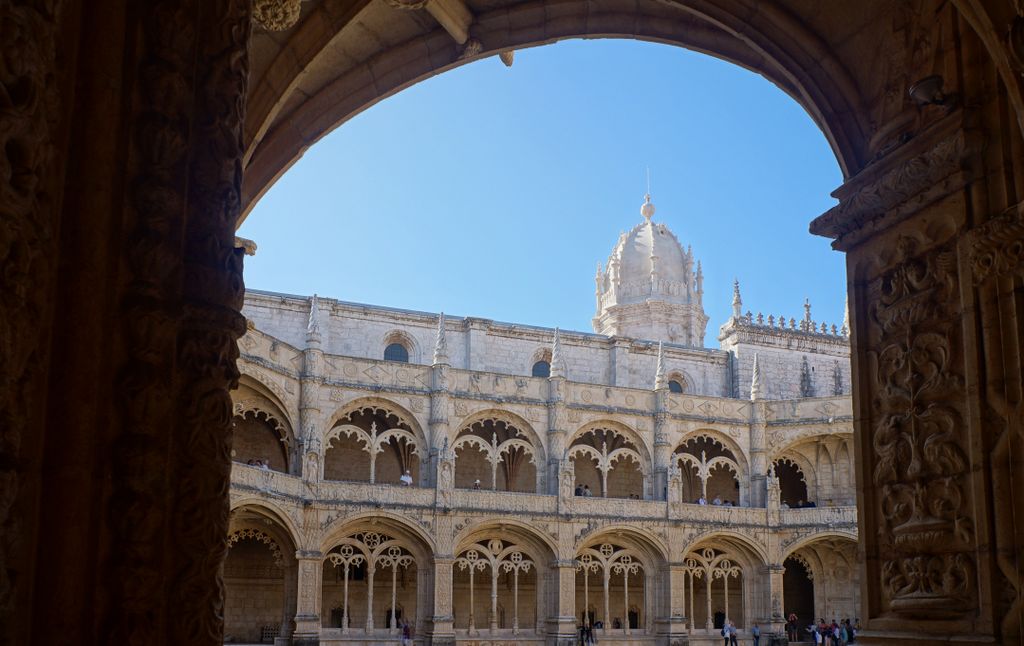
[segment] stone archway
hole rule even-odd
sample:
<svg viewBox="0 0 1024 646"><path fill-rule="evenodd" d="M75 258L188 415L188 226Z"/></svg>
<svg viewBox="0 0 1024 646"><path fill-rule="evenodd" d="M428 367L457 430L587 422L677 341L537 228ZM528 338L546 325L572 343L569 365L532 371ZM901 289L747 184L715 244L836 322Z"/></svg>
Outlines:
<svg viewBox="0 0 1024 646"><path fill-rule="evenodd" d="M219 567L226 553L230 406L228 391L238 380L236 339L243 333L241 250L232 234L243 205L243 158L255 132L271 132L265 117L285 106L296 77L312 78L308 63L354 19L361 7L309 2L304 20L280 40L309 45L254 64L254 89L249 95L251 22L246 2L179 0L132 6L110 0L68 1L3 7L16 59L4 58L3 164L0 191L4 196L2 351L0 467L11 494L2 500L2 621L15 643L59 642L76 618L81 643L214 644L221 633ZM1000 644L1020 639L1022 619L1019 513L996 513L1021 507L1020 383L1020 217L1022 85L1016 64L1018 16L1010 3L991 1L832 4L814 13L793 1L757 5L740 0L686 0L677 6L694 21L690 45L762 71L801 100L834 143L847 181L835 194L841 203L812 226L848 253L861 520L865 541L865 643L926 643L936 614L948 618L942 634L955 644L983 635ZM534 5L491 5L480 53L521 46L511 35L541 41L567 35L632 35L665 23L636 12L597 11L583 21L558 21ZM384 56L360 67L364 78L393 83L377 93L336 92L355 111L417 77L452 65L461 52L426 20L384 16L391 36L417 21L424 27L398 53L427 52L402 73ZM249 173L256 194L302 149L338 119L327 113L321 130L280 128L261 140L267 160L261 178ZM907 100L909 86L937 73L945 85L934 91ZM944 576L924 579L913 575L920 563ZM164 483L173 477L190 485L169 491ZM67 619L54 621L48 609L57 604ZM927 464L909 464L905 456L920 454ZM169 581L167 586L132 585L151 580ZM246 95L255 120L245 122ZM907 426L931 429L923 438ZM919 452L896 450L910 442Z"/></svg>

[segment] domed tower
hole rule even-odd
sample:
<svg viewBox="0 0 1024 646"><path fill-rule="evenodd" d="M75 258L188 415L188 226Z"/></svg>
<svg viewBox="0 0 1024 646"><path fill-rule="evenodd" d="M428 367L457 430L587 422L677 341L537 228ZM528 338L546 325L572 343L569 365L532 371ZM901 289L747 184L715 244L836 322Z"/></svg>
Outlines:
<svg viewBox="0 0 1024 646"><path fill-rule="evenodd" d="M610 255L603 271L599 264L596 279L597 312L593 320L593 329L600 334L632 337L702 347L708 318L702 307L703 279L700 263L695 261L690 249L684 250L677 238L665 225L652 222L655 208L648 193L641 208L642 221L629 232L621 235Z"/></svg>

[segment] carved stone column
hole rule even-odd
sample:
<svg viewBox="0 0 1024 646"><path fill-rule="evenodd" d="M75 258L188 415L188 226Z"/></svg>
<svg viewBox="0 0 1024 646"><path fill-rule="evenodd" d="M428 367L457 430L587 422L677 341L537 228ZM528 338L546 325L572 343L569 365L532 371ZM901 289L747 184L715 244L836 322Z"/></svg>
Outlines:
<svg viewBox="0 0 1024 646"><path fill-rule="evenodd" d="M550 570L554 585L553 613L547 621L546 646L574 646L577 639L576 629L577 625L575 589L576 581L576 564L574 559L556 560Z"/></svg>
<svg viewBox="0 0 1024 646"><path fill-rule="evenodd" d="M836 238L835 247L847 252L852 333L859 528L863 541L862 643L869 644L931 644L934 632L951 645L996 636L996 622L1003 621L1010 606L997 597L1013 587L999 582L993 530L1010 521L1013 495L1000 501L991 468L993 441L1013 425L983 395L980 368L994 371L1005 385L1007 363L1019 389L1019 350L1003 344L1009 319L993 323L1001 328L985 330L983 317L974 308L977 281L998 264L995 255L973 253L970 242L986 236L967 232L974 220L989 218L978 206L997 206L976 198L986 190L979 164L980 139L967 130L966 115L954 111L835 191L841 203L813 223L812 230ZM993 249L1021 244L1020 229L994 240ZM1019 288L1003 292L1008 311L1014 311L1021 298ZM991 342L996 349L986 357L982 354Z"/></svg>
<svg viewBox="0 0 1024 646"><path fill-rule="evenodd" d="M766 427L765 404L760 401L753 400L749 403L751 408L750 435L751 466L749 507L766 507L766 477L768 466L766 448Z"/></svg>
<svg viewBox="0 0 1024 646"><path fill-rule="evenodd" d="M307 347L303 352L303 369L300 375L300 396L299 421L300 435L297 443L302 447L300 464L295 465L304 480L317 481L321 479L324 449L321 439L323 430L319 426L323 421L321 417L320 400L320 390L323 379L322 369L323 363L323 353L318 337L315 343L309 342Z"/></svg>
<svg viewBox="0 0 1024 646"><path fill-rule="evenodd" d="M450 367L445 356L443 363L436 363L432 367L428 425L431 445L427 454L430 462L424 464L428 479L423 486L437 486L438 481L437 477L439 466L438 462L440 454L447 449L449 433L449 413L451 406L451 398L449 390L449 377Z"/></svg>
<svg viewBox="0 0 1024 646"><path fill-rule="evenodd" d="M672 459L671 450L667 437L668 417L666 402L669 391L666 385L655 390L654 395L655 404L654 423L654 469L652 487L652 498L658 500L666 500L668 496L668 488L667 475L669 464Z"/></svg>
<svg viewBox="0 0 1024 646"><path fill-rule="evenodd" d="M678 562L669 562L667 571L662 573L662 585L658 595L661 605L656 623L657 643L661 646L679 646L689 643L686 614L688 606L686 583L685 564Z"/></svg>
<svg viewBox="0 0 1024 646"><path fill-rule="evenodd" d="M548 381L548 395L547 402L548 422L547 437L548 475L546 479L548 483L548 493L552 495L559 495L560 471L560 466L565 450L567 417L564 399L566 387L566 381L565 377L551 376Z"/></svg>
<svg viewBox="0 0 1024 646"><path fill-rule="evenodd" d="M453 605L453 571L454 559L451 555L439 556L434 556L434 585L433 612L427 637L427 641L430 646L449 646L455 644Z"/></svg>
<svg viewBox="0 0 1024 646"><path fill-rule="evenodd" d="M295 629L292 642L293 646L315 646L319 644L321 627L323 556L320 552L298 551L296 555L297 559L297 585L298 595L295 619Z"/></svg>

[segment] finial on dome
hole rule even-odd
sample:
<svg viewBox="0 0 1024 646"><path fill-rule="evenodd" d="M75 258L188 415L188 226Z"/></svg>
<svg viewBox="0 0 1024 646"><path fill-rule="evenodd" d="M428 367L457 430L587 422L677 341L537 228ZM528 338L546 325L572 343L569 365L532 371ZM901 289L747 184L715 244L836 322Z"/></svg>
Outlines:
<svg viewBox="0 0 1024 646"><path fill-rule="evenodd" d="M641 213L644 218L649 222L653 216L655 212L655 207L651 201L651 197L649 193L645 194L645 199L644 203L641 208Z"/></svg>

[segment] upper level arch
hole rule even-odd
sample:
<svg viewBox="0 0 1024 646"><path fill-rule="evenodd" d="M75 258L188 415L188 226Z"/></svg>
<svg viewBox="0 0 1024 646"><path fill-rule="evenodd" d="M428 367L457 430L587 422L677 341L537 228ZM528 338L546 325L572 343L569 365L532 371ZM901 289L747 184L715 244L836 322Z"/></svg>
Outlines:
<svg viewBox="0 0 1024 646"><path fill-rule="evenodd" d="M246 527L252 527L271 532L281 549L294 556L294 551L308 547L300 541L300 535L291 518L285 510L272 501L266 500L252 496L235 500L231 503L229 519L229 532Z"/></svg>
<svg viewBox="0 0 1024 646"><path fill-rule="evenodd" d="M455 454L455 487L474 488L534 493L541 490L545 450L541 440L528 422L519 416L502 410L491 409L476 412L465 419L457 428L451 447Z"/></svg>
<svg viewBox="0 0 1024 646"><path fill-rule="evenodd" d="M609 420L595 420L584 425L571 437L565 452L565 458L572 462L577 486L582 488L582 495L623 498L645 498L650 496L650 476L652 472L651 455L642 437L634 430L623 424Z"/></svg>
<svg viewBox="0 0 1024 646"><path fill-rule="evenodd" d="M240 380L239 388L233 394L234 431L231 455L233 461L253 466L264 467L281 472L292 472L295 434L288 416L280 401L262 382L244 375Z"/></svg>
<svg viewBox="0 0 1024 646"><path fill-rule="evenodd" d="M332 426L325 431L323 437L324 456L322 478L329 480L349 480L400 484L419 484L421 475L420 464L430 450L420 428L404 410L388 401L373 398L357 400L346 405Z"/></svg>
<svg viewBox="0 0 1024 646"><path fill-rule="evenodd" d="M473 38L479 53L467 55L431 20L390 20L391 29L357 56L340 60L329 53L347 38L346 27L362 23L381 24L392 6L362 1L346 13L336 14L319 5L286 35L262 36L277 53L253 80L245 126L244 213L311 144L365 108L425 78L482 57L571 38L622 37L675 45L716 56L763 75L800 103L823 132L847 177L867 161L868 117L860 109L860 89L846 65L820 35L782 6L760 4L755 10L742 0L725 0L716 4L688 2L669 4L643 0L624 10L603 12L599 21L589 19L591 6L583 0L558 1L557 23L550 18L556 0L494 3L474 16ZM254 43L259 56L260 34Z"/></svg>

